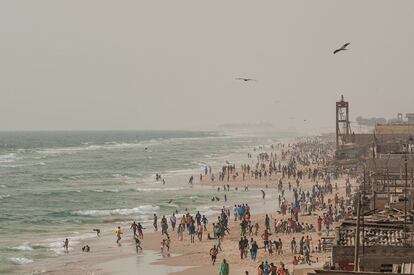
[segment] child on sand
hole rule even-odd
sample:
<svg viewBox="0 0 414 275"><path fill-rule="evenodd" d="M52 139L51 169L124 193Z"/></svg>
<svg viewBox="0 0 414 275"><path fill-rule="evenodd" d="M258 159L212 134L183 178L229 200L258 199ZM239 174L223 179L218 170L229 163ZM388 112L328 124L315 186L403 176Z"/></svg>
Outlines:
<svg viewBox="0 0 414 275"><path fill-rule="evenodd" d="M215 263L218 252L218 251L215 245L214 244L213 248L210 249L210 253L212 264L214 265Z"/></svg>

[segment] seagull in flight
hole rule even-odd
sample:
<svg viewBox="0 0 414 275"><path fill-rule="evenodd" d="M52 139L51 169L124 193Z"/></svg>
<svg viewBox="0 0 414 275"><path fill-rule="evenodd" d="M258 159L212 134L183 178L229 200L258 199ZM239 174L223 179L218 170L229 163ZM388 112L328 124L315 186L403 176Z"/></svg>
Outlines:
<svg viewBox="0 0 414 275"><path fill-rule="evenodd" d="M349 41L348 43L346 43L340 48L335 50L333 53L334 54L339 53L337 52L348 50L347 47L348 46L350 45Z"/></svg>
<svg viewBox="0 0 414 275"><path fill-rule="evenodd" d="M242 78L238 77L240 78L234 78L237 80L246 81L244 82L251 81L257 81L257 80L250 78Z"/></svg>

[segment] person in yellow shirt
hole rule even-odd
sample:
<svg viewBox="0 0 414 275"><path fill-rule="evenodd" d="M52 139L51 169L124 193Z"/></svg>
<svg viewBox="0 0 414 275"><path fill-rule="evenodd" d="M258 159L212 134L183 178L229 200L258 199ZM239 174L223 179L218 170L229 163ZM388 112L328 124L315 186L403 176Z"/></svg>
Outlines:
<svg viewBox="0 0 414 275"><path fill-rule="evenodd" d="M115 231L115 234L117 238L116 242L118 245L121 239L121 235L123 234L121 230L120 226L118 226Z"/></svg>

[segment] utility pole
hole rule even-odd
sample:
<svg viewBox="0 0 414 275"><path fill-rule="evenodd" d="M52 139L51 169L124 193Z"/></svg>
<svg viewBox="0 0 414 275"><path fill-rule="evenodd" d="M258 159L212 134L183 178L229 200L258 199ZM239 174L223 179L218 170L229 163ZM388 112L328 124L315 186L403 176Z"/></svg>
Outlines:
<svg viewBox="0 0 414 275"><path fill-rule="evenodd" d="M364 255L364 251L365 247L364 243L365 241L365 210L364 206L365 198L366 178L366 166L364 163L364 170L363 185L362 200L361 205L362 203L362 256Z"/></svg>
<svg viewBox="0 0 414 275"><path fill-rule="evenodd" d="M407 245L407 230L406 226L407 222L407 195L408 177L408 163L407 154L405 154L405 179L404 198L404 245Z"/></svg>
<svg viewBox="0 0 414 275"><path fill-rule="evenodd" d="M409 204L410 209L412 209L413 201L412 203L412 198L413 182L413 169L411 166L411 175L410 198L410 206ZM414 234L414 217L412 214L411 217L412 222L411 237L411 246L413 246L413 244L414 238L413 240Z"/></svg>
<svg viewBox="0 0 414 275"><path fill-rule="evenodd" d="M359 191L358 195L357 208L357 218L356 225L355 240L354 263L354 270L355 272L359 271L359 244L360 226L360 218L361 198L361 194Z"/></svg>

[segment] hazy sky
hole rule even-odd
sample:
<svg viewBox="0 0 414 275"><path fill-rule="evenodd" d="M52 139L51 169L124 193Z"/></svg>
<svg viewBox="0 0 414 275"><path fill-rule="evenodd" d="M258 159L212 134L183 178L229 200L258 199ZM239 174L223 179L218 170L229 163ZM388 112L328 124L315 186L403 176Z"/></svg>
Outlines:
<svg viewBox="0 0 414 275"><path fill-rule="evenodd" d="M352 119L358 115L393 117L398 112L414 112L414 1L309 1L242 1L151 0L145 1L109 1L3 0L0 4L0 130L142 129L205 129L224 123L256 122L265 121L284 129L296 128L334 130L335 102L343 93L350 102ZM333 56L332 51L346 42L351 42L350 50ZM238 76L257 78L258 82L240 82L233 79Z"/></svg>

